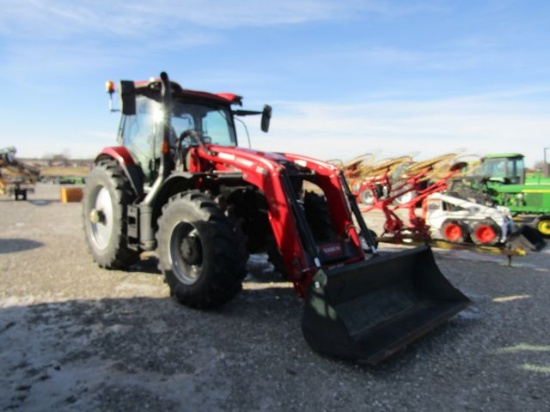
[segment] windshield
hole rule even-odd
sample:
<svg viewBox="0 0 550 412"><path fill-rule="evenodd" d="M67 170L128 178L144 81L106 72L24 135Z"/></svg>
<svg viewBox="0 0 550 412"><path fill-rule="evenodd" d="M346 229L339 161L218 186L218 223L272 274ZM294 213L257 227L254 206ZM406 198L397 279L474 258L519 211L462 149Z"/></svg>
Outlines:
<svg viewBox="0 0 550 412"><path fill-rule="evenodd" d="M175 102L173 108L171 121L176 137L178 137L187 130L192 129L196 131L205 143L211 143L226 146L236 146L236 139L231 114L228 108L223 106L214 106L202 104Z"/></svg>
<svg viewBox="0 0 550 412"><path fill-rule="evenodd" d="M162 123L163 119L162 106L158 101L142 96L136 96L136 113L131 115L122 115L119 133L119 141L125 145L132 155L136 163L140 165L147 179L152 178L158 168L163 138L163 130ZM175 101L173 105L171 120L172 131L170 139L170 145L175 148L178 139L182 133L190 129L195 130L205 143L211 143L226 146L235 146L237 142L230 110L227 106L180 102ZM192 145L196 143L192 141L188 143Z"/></svg>
<svg viewBox="0 0 550 412"><path fill-rule="evenodd" d="M524 159L523 158L519 159L513 159L507 163L510 169L509 172L509 176L517 177L521 178L524 174L525 168L524 163Z"/></svg>
<svg viewBox="0 0 550 412"><path fill-rule="evenodd" d="M520 179L523 176L525 167L523 158L495 158L493 159L485 159L481 167L477 172L476 175L489 176L495 178L508 178L514 180Z"/></svg>

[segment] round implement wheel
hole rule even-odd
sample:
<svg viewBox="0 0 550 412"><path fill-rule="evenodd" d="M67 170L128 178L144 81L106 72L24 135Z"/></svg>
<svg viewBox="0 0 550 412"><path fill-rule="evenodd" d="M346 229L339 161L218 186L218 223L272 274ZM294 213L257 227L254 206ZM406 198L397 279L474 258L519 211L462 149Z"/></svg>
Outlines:
<svg viewBox="0 0 550 412"><path fill-rule="evenodd" d="M395 199L393 203L398 205L402 205L410 202L417 196L417 192L413 190L409 187L411 186L406 186L401 190L408 189L410 190L404 193L400 196Z"/></svg>
<svg viewBox="0 0 550 412"><path fill-rule="evenodd" d="M369 188L365 188L359 195L359 198L362 204L366 205L370 205L369 206L374 204L374 196L372 192Z"/></svg>
<svg viewBox="0 0 550 412"><path fill-rule="evenodd" d="M550 238L550 216L542 216L536 220L536 228L540 233L543 237Z"/></svg>
<svg viewBox="0 0 550 412"><path fill-rule="evenodd" d="M440 231L442 237L446 240L450 242L457 243L461 243L465 241L468 235L467 227L462 223L456 221L450 220L452 221L445 221L442 225Z"/></svg>
<svg viewBox="0 0 550 412"><path fill-rule="evenodd" d="M473 242L477 245L485 245L489 246L497 244L500 240L501 236L501 230L494 222L490 221L480 221L472 225L472 229L470 235Z"/></svg>
<svg viewBox="0 0 550 412"><path fill-rule="evenodd" d="M164 275L171 294L182 304L197 308L212 308L220 306L228 302L241 290L242 282L246 274L247 253L244 236L234 228L230 221L210 197L200 192L193 191L181 193L172 197L164 207L158 222L157 240L158 248L159 268Z"/></svg>
<svg viewBox="0 0 550 412"><path fill-rule="evenodd" d="M86 181L82 203L83 207L83 216L84 230L89 250L94 260L99 266L109 269L124 268L133 264L139 259L139 252L128 248L127 243L127 207L135 198L128 180L123 171L116 161L103 161L94 166Z"/></svg>

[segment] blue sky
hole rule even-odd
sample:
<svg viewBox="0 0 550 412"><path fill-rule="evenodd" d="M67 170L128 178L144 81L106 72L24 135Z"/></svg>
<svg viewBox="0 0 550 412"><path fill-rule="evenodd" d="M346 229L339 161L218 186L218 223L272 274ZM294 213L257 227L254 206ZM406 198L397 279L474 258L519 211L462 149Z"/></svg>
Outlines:
<svg viewBox="0 0 550 412"><path fill-rule="evenodd" d="M248 123L253 148L300 153L324 159L347 159L367 152L388 158L412 153L419 160L450 152L477 154L500 152L523 152L529 166L542 158L544 146L550 148L550 2L542 0L399 0L279 0L275 2L216 0L158 0L154 1L84 0L0 0L0 148L15 145L18 157L42 157L63 152L73 158L91 157L103 147L114 145L118 115L109 113L104 81L125 79L143 80L165 71L183 87L214 92L228 91L244 96L244 108L259 109L267 102L274 107L270 134L260 133L258 119Z"/></svg>

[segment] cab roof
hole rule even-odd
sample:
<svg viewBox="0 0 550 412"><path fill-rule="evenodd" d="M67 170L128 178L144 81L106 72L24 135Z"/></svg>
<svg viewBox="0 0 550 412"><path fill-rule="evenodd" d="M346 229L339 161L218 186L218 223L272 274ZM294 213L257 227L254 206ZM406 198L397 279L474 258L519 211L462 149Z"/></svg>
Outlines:
<svg viewBox="0 0 550 412"><path fill-rule="evenodd" d="M523 154L519 153L498 153L494 154L490 154L483 156L483 159L487 159L504 158L523 158L524 156Z"/></svg>
<svg viewBox="0 0 550 412"><path fill-rule="evenodd" d="M179 84L170 80L172 96L176 98L186 98L190 100L203 100L231 105L234 104L242 106L242 96L231 93L224 92L220 93L212 93L187 89L182 88ZM141 94L154 99L158 99L161 92L161 78L156 78L146 81L138 81L134 82L136 93Z"/></svg>

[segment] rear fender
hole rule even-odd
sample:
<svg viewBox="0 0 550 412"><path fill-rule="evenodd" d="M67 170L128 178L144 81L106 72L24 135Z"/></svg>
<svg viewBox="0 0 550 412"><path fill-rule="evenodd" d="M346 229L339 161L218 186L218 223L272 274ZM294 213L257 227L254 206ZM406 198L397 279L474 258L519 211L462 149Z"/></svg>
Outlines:
<svg viewBox="0 0 550 412"><path fill-rule="evenodd" d="M98 155L95 160L96 163L106 157L112 158L118 162L123 168L128 166L135 165L133 158L127 148L122 146L117 146L115 147L108 147L103 149Z"/></svg>
<svg viewBox="0 0 550 412"><path fill-rule="evenodd" d="M112 159L118 163L123 170L131 185L134 192L139 199L143 194L144 175L140 166L134 162L134 159L126 148L122 146L118 146L116 147L112 147L104 148L96 157L94 161L96 164L106 159Z"/></svg>

